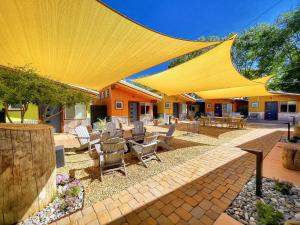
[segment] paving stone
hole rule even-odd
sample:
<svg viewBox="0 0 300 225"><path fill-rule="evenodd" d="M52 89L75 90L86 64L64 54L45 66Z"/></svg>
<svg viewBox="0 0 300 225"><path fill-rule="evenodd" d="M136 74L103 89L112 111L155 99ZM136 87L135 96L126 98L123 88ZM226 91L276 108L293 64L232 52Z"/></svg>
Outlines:
<svg viewBox="0 0 300 225"><path fill-rule="evenodd" d="M192 216L198 219L199 219L204 215L205 211L205 209L204 211L201 207L197 206L198 207L193 208L190 213L192 214Z"/></svg>
<svg viewBox="0 0 300 225"><path fill-rule="evenodd" d="M173 222L171 223L176 224L180 219L180 217L175 213L173 213L168 216L168 218Z"/></svg>
<svg viewBox="0 0 300 225"><path fill-rule="evenodd" d="M179 217L185 221L188 221L192 216L191 214L182 208L177 208L175 211L175 212Z"/></svg>
<svg viewBox="0 0 300 225"><path fill-rule="evenodd" d="M173 212L175 211L173 210L177 209L171 204L168 204L166 205L162 208L160 209L162 213L166 216L168 216Z"/></svg>

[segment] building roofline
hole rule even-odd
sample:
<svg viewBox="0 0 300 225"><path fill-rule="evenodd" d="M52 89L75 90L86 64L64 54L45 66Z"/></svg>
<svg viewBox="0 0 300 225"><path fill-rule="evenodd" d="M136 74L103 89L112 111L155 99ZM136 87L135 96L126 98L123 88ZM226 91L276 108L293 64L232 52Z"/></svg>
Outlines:
<svg viewBox="0 0 300 225"><path fill-rule="evenodd" d="M296 96L300 96L300 93L293 93L278 91L270 91L270 93L274 94L283 95Z"/></svg>
<svg viewBox="0 0 300 225"><path fill-rule="evenodd" d="M81 91L83 91L96 96L99 96L99 91L98 91L91 89L79 86L78 86L71 84L63 83L67 85L68 85L73 88L77 89Z"/></svg>
<svg viewBox="0 0 300 225"><path fill-rule="evenodd" d="M119 80L121 81L116 82L121 84L123 85L131 88L141 92L147 95L149 95L153 97L158 99L162 99L162 96L159 95L147 90L143 88L128 82L124 80Z"/></svg>
<svg viewBox="0 0 300 225"><path fill-rule="evenodd" d="M185 93L180 95L182 96L189 99L194 102L198 101L197 100L197 99Z"/></svg>

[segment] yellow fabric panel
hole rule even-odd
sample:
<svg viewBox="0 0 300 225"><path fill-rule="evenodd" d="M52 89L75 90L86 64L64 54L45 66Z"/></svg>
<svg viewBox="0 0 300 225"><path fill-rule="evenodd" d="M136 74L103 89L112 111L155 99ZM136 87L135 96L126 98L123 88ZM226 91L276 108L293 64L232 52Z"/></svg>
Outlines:
<svg viewBox="0 0 300 225"><path fill-rule="evenodd" d="M29 64L41 74L53 79L98 90L123 78L179 56L215 44L219 42L203 42L183 40L166 36L148 29L132 21L109 8L96 0L1 0L0 9L0 64L7 66L23 66Z"/></svg>
<svg viewBox="0 0 300 225"><path fill-rule="evenodd" d="M253 80L253 85L246 86L240 87L227 88L223 89L219 89L207 91L196 92L197 95L204 99L211 99L238 98L244 97L263 96L269 96L273 95L266 90L266 84L268 80L272 78L272 76L269 76L265 77Z"/></svg>
<svg viewBox="0 0 300 225"><path fill-rule="evenodd" d="M232 64L231 55L231 48L235 38L228 39L214 48L201 55L175 67L151 76L137 79L134 81L160 91L169 95L173 95L177 94L211 90L247 86L255 84L241 75L239 73Z"/></svg>

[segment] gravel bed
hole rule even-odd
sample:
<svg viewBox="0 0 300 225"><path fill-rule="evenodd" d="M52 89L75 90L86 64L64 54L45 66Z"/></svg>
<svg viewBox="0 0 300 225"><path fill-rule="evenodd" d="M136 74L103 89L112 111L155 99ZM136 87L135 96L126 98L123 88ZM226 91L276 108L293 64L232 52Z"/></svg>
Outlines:
<svg viewBox="0 0 300 225"><path fill-rule="evenodd" d="M62 218L77 211L83 207L84 197L84 191L83 187L78 180L71 179L68 175L60 175L60 173L57 177L57 193L53 200L47 207L40 211L36 213L31 217L18 224L19 225L45 225ZM72 188L78 188L79 188L75 195L67 194Z"/></svg>
<svg viewBox="0 0 300 225"><path fill-rule="evenodd" d="M291 219L295 219L300 220L300 187L293 187L291 191L291 195L284 195L280 192L275 190L274 187L275 181L267 178L263 178L262 186L263 198L260 198L255 195L255 177L252 177L226 211L227 214L244 224L249 224L251 225L260 224L258 221L258 216L256 210L256 204L257 200L260 200L267 204L273 206L277 210L283 213L285 219L280 223L283 224L287 220Z"/></svg>

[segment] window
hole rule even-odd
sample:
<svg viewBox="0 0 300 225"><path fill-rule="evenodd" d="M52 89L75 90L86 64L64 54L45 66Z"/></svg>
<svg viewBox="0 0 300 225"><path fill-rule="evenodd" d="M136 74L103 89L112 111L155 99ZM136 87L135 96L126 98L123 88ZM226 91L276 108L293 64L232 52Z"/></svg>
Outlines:
<svg viewBox="0 0 300 225"><path fill-rule="evenodd" d="M212 108L212 104L208 103L206 104L207 108Z"/></svg>
<svg viewBox="0 0 300 225"><path fill-rule="evenodd" d="M86 119L87 115L86 109L86 105L81 103L78 103L72 106L68 107L65 108L65 119Z"/></svg>
<svg viewBox="0 0 300 225"><path fill-rule="evenodd" d="M222 104L222 111L225 113L231 113L232 111L232 104L230 103L228 104Z"/></svg>
<svg viewBox="0 0 300 225"><path fill-rule="evenodd" d="M252 102L251 105L252 108L259 108L259 102Z"/></svg>
<svg viewBox="0 0 300 225"><path fill-rule="evenodd" d="M140 114L143 115L150 115L150 103L140 103Z"/></svg>
<svg viewBox="0 0 300 225"><path fill-rule="evenodd" d="M12 104L14 105L9 105L8 110L13 111L21 111L22 105L23 104Z"/></svg>
<svg viewBox="0 0 300 225"><path fill-rule="evenodd" d="M296 111L296 101L289 101L287 102L280 102L280 112L284 112L295 113Z"/></svg>
<svg viewBox="0 0 300 225"><path fill-rule="evenodd" d="M171 107L171 103L170 102L166 102L165 104L165 108L168 109L172 108Z"/></svg>
<svg viewBox="0 0 300 225"><path fill-rule="evenodd" d="M124 108L124 106L123 101L119 100L115 102L115 109L120 110Z"/></svg>
<svg viewBox="0 0 300 225"><path fill-rule="evenodd" d="M101 99L104 99L105 98L105 94L103 90L101 93Z"/></svg>
<svg viewBox="0 0 300 225"><path fill-rule="evenodd" d="M182 103L181 106L181 113L185 114L186 112L187 114L187 104Z"/></svg>
<svg viewBox="0 0 300 225"><path fill-rule="evenodd" d="M109 89L106 89L105 96L107 99L109 96Z"/></svg>

